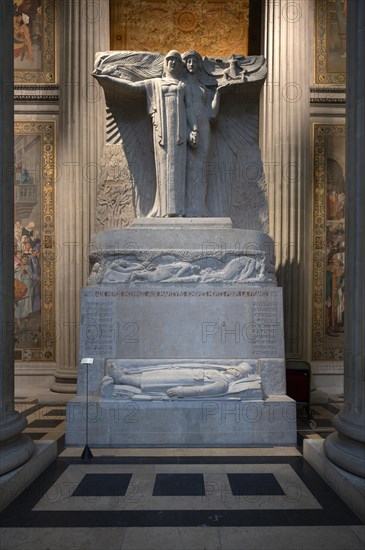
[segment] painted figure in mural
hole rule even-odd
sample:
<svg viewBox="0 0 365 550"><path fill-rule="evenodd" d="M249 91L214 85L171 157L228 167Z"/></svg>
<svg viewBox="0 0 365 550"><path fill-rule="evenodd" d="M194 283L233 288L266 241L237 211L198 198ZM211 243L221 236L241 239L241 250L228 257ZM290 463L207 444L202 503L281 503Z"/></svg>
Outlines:
<svg viewBox="0 0 365 550"><path fill-rule="evenodd" d="M30 61L34 61L32 46L30 35L29 26L29 18L26 14L22 13L16 12L14 16L14 58L20 57L22 61L26 57L28 57Z"/></svg>
<svg viewBox="0 0 365 550"><path fill-rule="evenodd" d="M106 397L112 393L115 384L130 387L132 392L135 387L141 394L164 394L170 398L222 396L227 394L244 392L250 382L260 382L260 377L254 374L254 368L244 362L237 365L225 365L190 363L161 365L150 367L121 367L113 364L109 369L101 384L101 395Z"/></svg>
<svg viewBox="0 0 365 550"><path fill-rule="evenodd" d="M32 303L33 283L34 281L29 259L28 255L23 254L21 258L21 263L16 265L14 272L15 280L19 281L24 291L21 297L18 296L18 300L16 301L14 313L17 326L19 326L21 320L32 313ZM14 288L17 288L16 283Z"/></svg>
<svg viewBox="0 0 365 550"><path fill-rule="evenodd" d="M154 78L137 82L129 82L121 78L109 77L119 86L136 90L145 90L147 95L148 112L152 119L154 153L156 177L156 191L154 204L148 216L167 217L180 216L185 215L186 148L188 143L194 148L197 137L197 126L188 88L181 78L183 66L181 55L176 51L172 50L165 57L162 77ZM187 124L189 124L190 132L187 136Z"/></svg>

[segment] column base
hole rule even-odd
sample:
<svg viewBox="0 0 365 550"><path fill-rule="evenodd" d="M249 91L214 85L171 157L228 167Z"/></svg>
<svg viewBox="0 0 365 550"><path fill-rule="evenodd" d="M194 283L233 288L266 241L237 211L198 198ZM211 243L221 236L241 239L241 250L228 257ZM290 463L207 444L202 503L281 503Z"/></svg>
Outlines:
<svg viewBox="0 0 365 550"><path fill-rule="evenodd" d="M54 441L35 441L35 450L29 461L25 464L1 477L0 482L0 512L7 506L33 481L57 458L57 443Z"/></svg>
<svg viewBox="0 0 365 550"><path fill-rule="evenodd" d="M303 454L305 459L318 473L359 518L365 522L365 480L348 472L337 466L330 460L328 459L324 450L324 441L316 439L304 439L303 444Z"/></svg>
<svg viewBox="0 0 365 550"><path fill-rule="evenodd" d="M365 444L355 440L348 438L337 432L335 432L327 437L325 440L324 447L325 452L328 458L338 466L343 469L362 478L365 478Z"/></svg>
<svg viewBox="0 0 365 550"><path fill-rule="evenodd" d="M32 455L34 451L34 444L32 439L28 436L24 434L21 434L9 440L4 441L0 445L0 475L5 474L17 468L26 462Z"/></svg>
<svg viewBox="0 0 365 550"><path fill-rule="evenodd" d="M70 369L58 369L55 374L55 382L51 385L50 389L52 392L64 394L76 394L77 390L77 372Z"/></svg>

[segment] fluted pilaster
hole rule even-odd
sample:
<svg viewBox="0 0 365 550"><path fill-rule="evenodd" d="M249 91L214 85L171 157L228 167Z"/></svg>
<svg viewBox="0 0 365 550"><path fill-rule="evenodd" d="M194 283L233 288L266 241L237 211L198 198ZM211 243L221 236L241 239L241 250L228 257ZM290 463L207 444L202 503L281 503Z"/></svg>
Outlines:
<svg viewBox="0 0 365 550"><path fill-rule="evenodd" d="M14 214L14 154L13 145L14 139L13 70L13 2L9 0L2 0L0 8L0 98L1 103L0 116L0 168L1 172L0 189L0 227L1 235L0 258L0 282L1 290L0 305L1 325L2 335L0 339L0 476L20 466L30 458L34 450L33 441L27 436L20 433L27 425L26 418L14 410L14 342L13 338L14 328L14 277L13 272Z"/></svg>
<svg viewBox="0 0 365 550"><path fill-rule="evenodd" d="M56 202L57 206L57 236L59 255L57 265L57 321L59 330L58 361L59 369L56 373L56 381L51 390L69 394L76 391L76 384L80 296L80 289L85 285L89 270L88 254L90 238L94 228L96 197L96 187L99 174L98 166L103 146L104 102L99 87L91 76L96 52L109 50L109 0L78 0L74 2L60 2L60 117L58 139L59 170Z"/></svg>
<svg viewBox="0 0 365 550"><path fill-rule="evenodd" d="M287 355L301 357L305 355L305 345L308 327L307 299L309 286L309 271L308 254L310 250L310 209L311 205L310 190L310 91L309 87L310 77L309 68L310 58L308 45L310 8L311 4L308 0L298 0L291 2L284 0L265 0L264 54L268 63L268 76L263 90L260 117L260 137L268 191L270 232L275 244L276 261L278 284L283 287L286 351Z"/></svg>
<svg viewBox="0 0 365 550"><path fill-rule="evenodd" d="M342 412L334 418L334 424L337 431L325 440L325 450L329 459L342 468L361 477L365 477L365 187L364 183L365 165L365 28L365 2L357 0L348 0L347 7L347 132L346 155L346 180L347 184L345 217L346 223L346 268L345 273L346 295L344 369L345 373L344 390L344 406Z"/></svg>

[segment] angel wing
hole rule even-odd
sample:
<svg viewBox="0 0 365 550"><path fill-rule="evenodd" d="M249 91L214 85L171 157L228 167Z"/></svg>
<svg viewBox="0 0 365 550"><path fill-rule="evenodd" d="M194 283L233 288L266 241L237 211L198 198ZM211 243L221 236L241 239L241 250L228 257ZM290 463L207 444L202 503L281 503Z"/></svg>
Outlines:
<svg viewBox="0 0 365 550"><path fill-rule="evenodd" d="M153 206L156 184L151 121L147 111L146 93L143 86L139 87L135 85L147 79L161 76L164 56L158 53L122 51L124 52L103 52L96 55L95 69L93 75L104 89L106 105L106 144L122 144L123 149L133 182L134 196L134 205L137 217L145 217Z"/></svg>
<svg viewBox="0 0 365 550"><path fill-rule="evenodd" d="M161 76L163 65L164 55L160 53L127 51L109 51L97 53L95 59L94 74L104 74L121 78L134 82L145 79Z"/></svg>
<svg viewBox="0 0 365 550"><path fill-rule="evenodd" d="M251 56L233 55L229 57L215 58L209 58L205 57L203 60L203 74L201 78L202 82L207 86L214 84L218 85L228 77L230 76L230 70L235 71L235 76L237 77L241 76L242 83L249 83L260 82L265 79L267 72L267 66L265 58L262 56ZM230 78L234 78L233 72Z"/></svg>
<svg viewBox="0 0 365 550"><path fill-rule="evenodd" d="M235 227L258 230L268 232L268 215L267 192L262 161L258 141L259 119L258 112L259 84L255 81L242 85L232 84L224 93L222 97L219 114L215 123L211 125L212 136L211 140L210 163L211 170L207 174L208 183L207 204L211 215L216 216L230 217Z"/></svg>

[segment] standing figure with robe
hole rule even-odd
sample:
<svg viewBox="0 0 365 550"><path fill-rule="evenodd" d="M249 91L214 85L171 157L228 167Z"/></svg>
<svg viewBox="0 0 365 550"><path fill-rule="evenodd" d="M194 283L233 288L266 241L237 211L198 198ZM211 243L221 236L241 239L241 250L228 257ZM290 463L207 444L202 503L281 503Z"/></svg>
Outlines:
<svg viewBox="0 0 365 550"><path fill-rule="evenodd" d="M194 148L198 131L195 114L190 96L190 89L182 79L181 74L183 67L181 55L173 49L165 57L162 77L153 78L136 82L131 82L118 77L96 75L98 79L106 78L125 89L146 90L148 111L151 117L152 125L154 156L156 175L156 190L154 204L147 217L164 217L185 216L186 176L186 164L187 144Z"/></svg>
<svg viewBox="0 0 365 550"><path fill-rule="evenodd" d="M194 50L189 50L181 55L186 67L186 82L189 89L197 122L198 133L196 146L187 151L186 197L187 205L187 216L192 217L209 216L206 204L207 184L206 170L210 151L211 133L210 123L217 118L219 110L221 93L223 86L218 86L213 94L200 80L200 74L203 69L203 61L201 55Z"/></svg>

